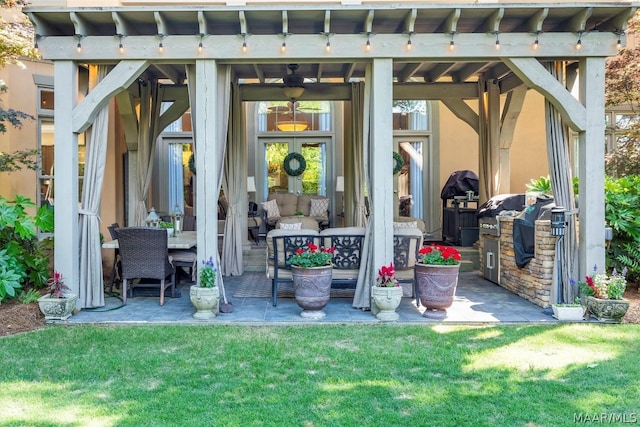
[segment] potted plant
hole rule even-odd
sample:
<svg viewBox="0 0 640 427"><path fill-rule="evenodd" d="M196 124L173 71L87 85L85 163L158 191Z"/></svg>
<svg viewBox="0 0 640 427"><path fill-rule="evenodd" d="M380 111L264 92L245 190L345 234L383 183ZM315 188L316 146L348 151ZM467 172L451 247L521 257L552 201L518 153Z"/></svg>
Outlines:
<svg viewBox="0 0 640 427"><path fill-rule="evenodd" d="M379 320L386 321L393 321L398 320L399 316L395 311L401 301L403 294L403 290L395 276L395 269L392 262L387 266L383 266L378 270L378 274L375 285L371 287L371 295L373 302L372 307L373 313Z"/></svg>
<svg viewBox="0 0 640 427"><path fill-rule="evenodd" d="M461 259L461 254L455 247L432 244L421 248L418 254L418 261L414 267L415 271L416 288L418 293L417 298L426 309L422 316L429 318L440 319L446 318L446 309L452 305L458 280L459 267Z"/></svg>
<svg viewBox="0 0 640 427"><path fill-rule="evenodd" d="M159 227L167 230L168 236L169 236L173 235L174 229L173 223L172 222L164 221L160 221L159 223Z"/></svg>
<svg viewBox="0 0 640 427"><path fill-rule="evenodd" d="M323 318L326 314L322 309L329 303L332 277L332 259L335 248L320 248L315 244L310 241L306 249L298 248L295 253L285 262L291 266L294 294L297 303L302 308L301 317L318 320Z"/></svg>
<svg viewBox="0 0 640 427"><path fill-rule="evenodd" d="M190 299L196 310L192 317L199 320L208 320L214 318L218 312L219 296L219 289L216 283L217 275L217 270L211 256L208 260L203 260L200 270L198 283L190 287Z"/></svg>
<svg viewBox="0 0 640 427"><path fill-rule="evenodd" d="M54 270L53 276L47 281L47 293L38 299L39 308L44 315L46 320L66 320L72 315L77 303L78 295L68 292L70 289L63 281L62 274Z"/></svg>
<svg viewBox="0 0 640 427"><path fill-rule="evenodd" d="M622 298L626 287L626 268L620 273L614 268L610 276L605 273L597 273L597 266L595 266L592 275L585 277L585 281L578 283L580 291L586 298L586 303L587 309L597 320L605 322L614 322L619 323L626 313L629 307L629 301Z"/></svg>
<svg viewBox="0 0 640 427"><path fill-rule="evenodd" d="M557 319L561 321L579 321L584 320L585 314L585 307L581 304L580 300L581 299L577 297L573 303L560 303L552 304L553 316Z"/></svg>

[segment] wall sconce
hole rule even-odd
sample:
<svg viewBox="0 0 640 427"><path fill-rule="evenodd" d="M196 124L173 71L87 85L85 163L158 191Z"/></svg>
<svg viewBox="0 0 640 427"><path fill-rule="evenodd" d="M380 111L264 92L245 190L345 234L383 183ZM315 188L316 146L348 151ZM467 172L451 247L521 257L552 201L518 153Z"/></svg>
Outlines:
<svg viewBox="0 0 640 427"><path fill-rule="evenodd" d="M554 207L551 211L551 235L554 236L560 237L565 235L566 216L566 212L564 207Z"/></svg>
<svg viewBox="0 0 640 427"><path fill-rule="evenodd" d="M158 228L159 226L160 218L157 214L154 207L152 207L148 215L145 220L147 226L152 227Z"/></svg>

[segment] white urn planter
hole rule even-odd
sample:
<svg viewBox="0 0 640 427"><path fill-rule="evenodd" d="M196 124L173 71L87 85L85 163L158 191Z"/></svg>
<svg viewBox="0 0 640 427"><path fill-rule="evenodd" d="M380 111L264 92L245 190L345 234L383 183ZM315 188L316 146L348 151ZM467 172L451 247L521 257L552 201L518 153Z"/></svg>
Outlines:
<svg viewBox="0 0 640 427"><path fill-rule="evenodd" d="M192 317L199 320L207 320L215 318L218 311L219 295L219 286L209 287L201 287L198 285L192 285L190 288L190 300L196 310Z"/></svg>
<svg viewBox="0 0 640 427"><path fill-rule="evenodd" d="M38 299L39 308L45 317L45 320L67 320L72 314L76 307L78 296L77 294L66 293L61 297L59 298L48 294L44 295Z"/></svg>
<svg viewBox="0 0 640 427"><path fill-rule="evenodd" d="M377 319L384 321L395 321L399 319L399 315L395 311L401 302L403 294L403 288L400 286L391 287L373 286L371 288L371 295L375 306L374 313Z"/></svg>

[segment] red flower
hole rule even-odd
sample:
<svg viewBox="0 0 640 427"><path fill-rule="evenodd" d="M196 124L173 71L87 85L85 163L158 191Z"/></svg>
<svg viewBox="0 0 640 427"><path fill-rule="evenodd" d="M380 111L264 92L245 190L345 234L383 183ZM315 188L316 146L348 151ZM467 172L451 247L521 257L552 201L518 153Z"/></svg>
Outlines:
<svg viewBox="0 0 640 427"><path fill-rule="evenodd" d="M302 248L299 248L296 250L296 254L300 255L301 254L304 252Z"/></svg>
<svg viewBox="0 0 640 427"><path fill-rule="evenodd" d="M315 252L318 248L318 246L311 242L308 245L308 247L311 252Z"/></svg>

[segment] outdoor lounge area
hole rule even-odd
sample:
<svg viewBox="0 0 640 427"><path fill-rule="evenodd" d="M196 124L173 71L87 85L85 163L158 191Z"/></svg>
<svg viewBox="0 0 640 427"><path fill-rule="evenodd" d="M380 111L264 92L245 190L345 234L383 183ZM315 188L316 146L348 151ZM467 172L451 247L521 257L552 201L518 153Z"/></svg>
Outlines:
<svg viewBox="0 0 640 427"><path fill-rule="evenodd" d="M242 275L225 278L224 283L228 300L233 304L233 312L222 313L213 319L205 322L193 319L194 308L189 299L189 283L179 283L176 298L166 298L163 307L158 304L159 296L140 296L129 298L126 307L118 297L105 296L105 307L94 309L86 309L71 317L68 322L74 324L82 323L193 324L251 324L255 325L321 323L361 323L374 324L381 323L370 312L352 308L352 290L334 289L329 304L325 307L326 317L320 322L306 320L299 315L301 310L295 302L291 288L284 285L280 286L277 306L272 306L271 291L271 282L263 272L246 272ZM454 305L448 310L448 317L440 322L447 323L476 324L507 323L540 323L557 322L550 313L493 283L481 278L477 271L460 273ZM432 324L436 321L422 317L423 307L417 308L413 299L405 297L397 311L400 323Z"/></svg>

